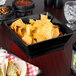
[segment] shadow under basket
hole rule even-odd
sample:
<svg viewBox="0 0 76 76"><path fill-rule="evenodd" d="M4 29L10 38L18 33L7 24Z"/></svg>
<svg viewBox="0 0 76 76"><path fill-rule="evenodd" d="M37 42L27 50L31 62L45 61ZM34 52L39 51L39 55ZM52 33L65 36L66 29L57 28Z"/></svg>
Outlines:
<svg viewBox="0 0 76 76"><path fill-rule="evenodd" d="M32 58L46 54L56 51L63 49L64 49L64 46L65 44L69 39L72 35L72 30L67 27L66 25L61 22L51 14L47 12L43 12L45 13L41 13L47 15L50 20L51 18L51 22L54 24L59 26L60 27L60 31L64 34L66 33L66 35L60 36L59 37L47 40L33 44L29 45L25 44L15 32L9 27L12 23L13 22L19 18L11 20L5 22L5 23L11 34L13 40L21 49L29 58ZM40 14L36 14L38 15L33 15L25 17L20 18L23 20L24 24L25 23L29 22L29 19L35 19L33 20L40 19Z"/></svg>

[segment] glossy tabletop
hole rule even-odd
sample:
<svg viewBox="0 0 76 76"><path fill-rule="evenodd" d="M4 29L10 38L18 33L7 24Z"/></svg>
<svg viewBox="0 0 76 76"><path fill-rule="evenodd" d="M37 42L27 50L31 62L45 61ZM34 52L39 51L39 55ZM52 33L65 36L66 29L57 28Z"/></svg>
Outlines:
<svg viewBox="0 0 76 76"><path fill-rule="evenodd" d="M34 65L39 67L41 71L41 73L37 76L76 76L74 75L73 75L70 68L71 64L72 46L73 43L76 39L76 32L74 31L72 36L65 45L63 50L60 50L52 53L46 54L42 56L37 57L32 59L29 59L21 50L13 41L11 36L8 30L4 24L3 24L1 25L0 26L0 47L3 47L10 51L21 58L28 62L33 64ZM57 18L64 23L66 23L66 21L64 15L63 8L61 9L56 9L52 7L44 7L44 0L33 0L35 3L35 7L33 11L33 14L37 14L45 12L49 12ZM13 0L7 0L6 6L7 5L11 5L11 4Z"/></svg>

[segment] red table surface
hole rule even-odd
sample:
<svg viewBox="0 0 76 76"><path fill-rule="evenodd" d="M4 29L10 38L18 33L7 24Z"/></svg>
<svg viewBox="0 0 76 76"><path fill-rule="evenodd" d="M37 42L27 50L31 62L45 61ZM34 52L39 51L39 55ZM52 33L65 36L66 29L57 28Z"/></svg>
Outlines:
<svg viewBox="0 0 76 76"><path fill-rule="evenodd" d="M73 35L68 41L65 45L64 48L64 50L61 50L51 53L41 56L31 59L28 58L21 50L12 40L11 36L8 30L4 24L3 24L1 25L0 26L0 48L1 46L3 47L15 54L26 61L33 64L34 65L38 66L41 70L41 73L37 76L76 76L74 75L73 75L70 68L71 66L71 61L72 49L72 45L73 43L76 39L76 32L75 30ZM56 9L52 7L48 8L49 7L44 7L44 0L33 0L35 3L35 8L33 12L33 14L36 14L44 12L49 12L51 13L60 20L64 23L66 23L66 21L64 15L63 8L61 9ZM14 0L7 0L6 5L10 5L9 4L11 5L11 2Z"/></svg>

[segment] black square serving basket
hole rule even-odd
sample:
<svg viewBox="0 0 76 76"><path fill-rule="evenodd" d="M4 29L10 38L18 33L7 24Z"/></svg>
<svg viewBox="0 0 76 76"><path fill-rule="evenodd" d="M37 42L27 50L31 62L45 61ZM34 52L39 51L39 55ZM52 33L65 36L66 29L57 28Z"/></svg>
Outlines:
<svg viewBox="0 0 76 76"><path fill-rule="evenodd" d="M29 58L31 58L42 55L47 53L56 51L64 48L64 45L72 35L72 30L67 27L66 25L61 22L56 18L54 16L47 12L43 12L45 13L41 13L49 16L47 17L52 20L50 21L54 24L58 25L60 27L60 31L64 34L66 33L67 34L56 38L55 38L47 40L33 44L29 45L25 44L15 32L8 26L12 25L10 24L19 18L11 20L5 22L5 23L11 34L13 40L21 49ZM22 22L28 23L29 21L29 19L36 19L34 20L39 19L40 19L40 14L36 14L38 15L33 15L25 17L20 18L24 21Z"/></svg>

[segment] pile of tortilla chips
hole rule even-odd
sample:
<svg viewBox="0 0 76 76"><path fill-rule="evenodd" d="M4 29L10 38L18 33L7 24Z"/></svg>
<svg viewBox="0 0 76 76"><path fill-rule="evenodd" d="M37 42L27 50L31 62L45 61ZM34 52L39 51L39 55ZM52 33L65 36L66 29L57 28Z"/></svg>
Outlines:
<svg viewBox="0 0 76 76"><path fill-rule="evenodd" d="M57 37L61 35L63 35L59 30L59 26L57 25L52 24L50 20L50 18L49 20L47 15L41 15L41 19L39 20L35 20L31 19L29 20L29 24L25 24L22 20L23 19L19 19L12 23L11 27L10 25L11 29L12 29L16 32L19 37L27 44L29 45L35 43L46 40L51 39Z"/></svg>

